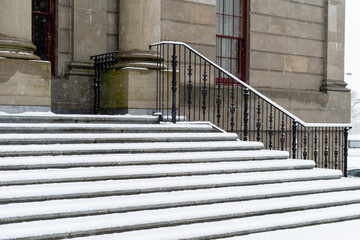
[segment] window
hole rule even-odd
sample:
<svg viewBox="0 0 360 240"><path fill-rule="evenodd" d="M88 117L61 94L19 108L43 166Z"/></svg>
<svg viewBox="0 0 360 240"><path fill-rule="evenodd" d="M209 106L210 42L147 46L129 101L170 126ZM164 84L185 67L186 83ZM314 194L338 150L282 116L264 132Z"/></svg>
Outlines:
<svg viewBox="0 0 360 240"><path fill-rule="evenodd" d="M216 7L216 49L217 47L216 58L217 64L242 80L246 82L246 37L247 7L246 0L217 0Z"/></svg>
<svg viewBox="0 0 360 240"><path fill-rule="evenodd" d="M55 14L56 0L32 0L32 40L37 48L35 54L39 56L43 60L47 60L51 62L52 75L55 75L55 29Z"/></svg>

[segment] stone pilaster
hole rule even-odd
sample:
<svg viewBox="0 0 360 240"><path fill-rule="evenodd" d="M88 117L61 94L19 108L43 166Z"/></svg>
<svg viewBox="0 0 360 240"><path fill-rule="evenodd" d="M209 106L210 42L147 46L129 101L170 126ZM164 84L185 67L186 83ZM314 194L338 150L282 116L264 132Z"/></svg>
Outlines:
<svg viewBox="0 0 360 240"><path fill-rule="evenodd" d="M347 85L344 81L344 47L345 41L344 37L345 29L345 0L326 0L325 17L325 49L324 74L324 78L321 84L321 90L326 92L329 91L351 91L345 87Z"/></svg>

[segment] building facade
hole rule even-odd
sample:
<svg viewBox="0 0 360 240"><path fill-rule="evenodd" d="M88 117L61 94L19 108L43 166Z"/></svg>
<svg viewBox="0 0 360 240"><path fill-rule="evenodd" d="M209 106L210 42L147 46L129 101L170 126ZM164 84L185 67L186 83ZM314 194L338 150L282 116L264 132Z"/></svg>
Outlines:
<svg viewBox="0 0 360 240"><path fill-rule="evenodd" d="M220 65L292 113L309 122L350 122L350 93L344 81L344 52L345 0L2 0L0 11L0 111L49 110L60 113L91 113L93 109L93 63L90 56L114 51L118 52L115 68L117 75L106 80L112 83L106 88L108 92L114 92L118 86L126 84L126 90L119 95L126 96L126 103L114 104L108 108L132 109L131 113L141 113L150 108L149 102L153 84L154 70L155 53L149 50L149 44L165 40L185 42L208 58ZM111 93L108 97L116 101L123 101Z"/></svg>

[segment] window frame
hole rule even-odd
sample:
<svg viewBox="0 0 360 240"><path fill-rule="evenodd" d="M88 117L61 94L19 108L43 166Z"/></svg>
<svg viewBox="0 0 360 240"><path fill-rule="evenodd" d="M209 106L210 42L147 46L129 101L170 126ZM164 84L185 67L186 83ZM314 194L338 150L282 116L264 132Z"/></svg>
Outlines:
<svg viewBox="0 0 360 240"><path fill-rule="evenodd" d="M229 68L225 70L227 70L240 79L245 82L247 82L247 18L247 0L229 0L217 0L216 13L216 29L216 61L218 65L225 68L223 63L223 59L229 59ZM231 35L225 33L225 17L230 17L232 22L232 30ZM224 57L223 50L223 44L224 40L230 41L230 52ZM238 31L240 34L240 36L234 36L235 30L235 19L239 19L239 27ZM232 3L231 14L226 13L225 6L225 2L230 2ZM239 1L240 13L235 13L235 1ZM233 41L238 41L235 56L234 53L233 46ZM236 61L235 65L237 69L234 72L232 61ZM225 83L225 84L230 82L225 79L221 79L220 81ZM222 19L219 22L223 25L218 26L218 20L218 19ZM221 2L222 4L222 9L217 5ZM218 30L221 30L220 34Z"/></svg>
<svg viewBox="0 0 360 240"><path fill-rule="evenodd" d="M46 0L49 6L47 10L49 10L47 12L37 11L35 10L37 5L36 4L37 0L32 0L32 41L36 46L36 42L47 42L47 46L46 59L42 59L42 60L46 60L51 62L51 73L54 77L55 74L56 52L56 0ZM44 16L47 18L48 24L46 31L47 33L46 40L40 39L36 39L35 36L36 29L35 22L35 16Z"/></svg>

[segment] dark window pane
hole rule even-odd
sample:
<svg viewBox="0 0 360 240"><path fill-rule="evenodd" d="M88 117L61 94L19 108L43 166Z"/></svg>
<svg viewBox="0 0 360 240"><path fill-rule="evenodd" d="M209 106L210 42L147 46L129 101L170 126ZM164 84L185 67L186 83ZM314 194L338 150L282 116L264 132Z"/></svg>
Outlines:
<svg viewBox="0 0 360 240"><path fill-rule="evenodd" d="M233 34L233 17L228 16L224 16L224 35L228 36L232 36Z"/></svg>
<svg viewBox="0 0 360 240"><path fill-rule="evenodd" d="M243 22L242 24L242 19L237 17L234 17L234 35L232 36L237 37L242 37L242 28Z"/></svg>
<svg viewBox="0 0 360 240"><path fill-rule="evenodd" d="M48 60L48 44L47 42L39 41L35 41L34 43L37 48L37 49L34 53L39 56L42 60Z"/></svg>
<svg viewBox="0 0 360 240"><path fill-rule="evenodd" d="M232 58L238 58L239 54L239 40L237 39L232 39L232 55L231 53Z"/></svg>
<svg viewBox="0 0 360 240"><path fill-rule="evenodd" d="M49 23L47 18L48 18L47 16L37 15L35 16L34 17L34 26L36 31L34 33L35 36L33 37L36 39L46 40L48 36L47 37L48 29L48 25Z"/></svg>
<svg viewBox="0 0 360 240"><path fill-rule="evenodd" d="M218 14L216 16L216 34L223 35L223 16Z"/></svg>
<svg viewBox="0 0 360 240"><path fill-rule="evenodd" d="M222 13L223 11L223 0L217 0L216 5L216 12L218 13Z"/></svg>
<svg viewBox="0 0 360 240"><path fill-rule="evenodd" d="M222 41L222 57L230 57L231 45L231 39L229 39L223 38Z"/></svg>
<svg viewBox="0 0 360 240"><path fill-rule="evenodd" d="M224 0L224 14L231 15L233 15L233 1L231 0Z"/></svg>
<svg viewBox="0 0 360 240"><path fill-rule="evenodd" d="M48 13L50 12L49 0L35 0L35 11L43 12Z"/></svg>

